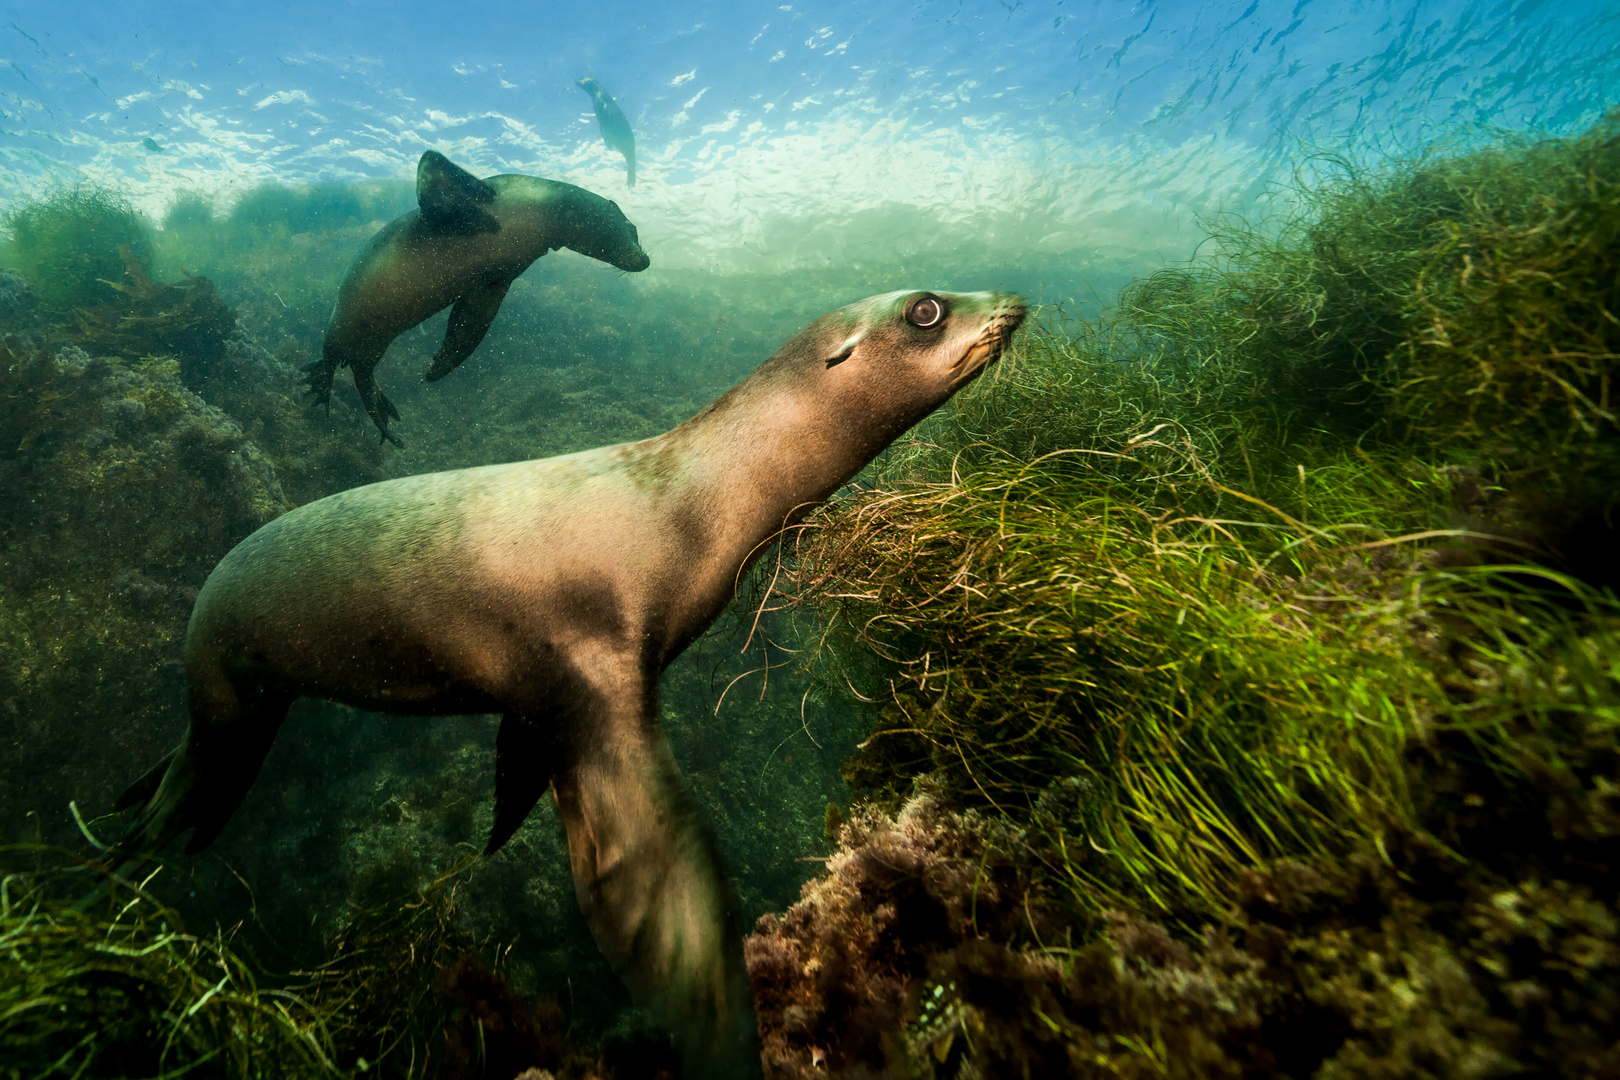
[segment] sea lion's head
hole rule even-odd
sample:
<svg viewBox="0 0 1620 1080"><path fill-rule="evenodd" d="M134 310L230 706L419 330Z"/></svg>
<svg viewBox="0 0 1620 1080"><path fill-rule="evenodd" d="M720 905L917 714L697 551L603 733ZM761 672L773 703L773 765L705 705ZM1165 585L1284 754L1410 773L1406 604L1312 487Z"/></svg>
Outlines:
<svg viewBox="0 0 1620 1080"><path fill-rule="evenodd" d="M778 355L797 379L809 380L840 408L871 419L870 427L887 441L942 404L999 357L1027 312L1024 302L1015 294L999 292L958 293L909 290L874 296L825 315L799 333Z"/></svg>
<svg viewBox="0 0 1620 1080"><path fill-rule="evenodd" d="M582 189L575 188L564 215L566 231L565 246L581 254L610 264L623 271L638 272L650 266L650 258L641 246L636 228L626 217L615 202Z"/></svg>

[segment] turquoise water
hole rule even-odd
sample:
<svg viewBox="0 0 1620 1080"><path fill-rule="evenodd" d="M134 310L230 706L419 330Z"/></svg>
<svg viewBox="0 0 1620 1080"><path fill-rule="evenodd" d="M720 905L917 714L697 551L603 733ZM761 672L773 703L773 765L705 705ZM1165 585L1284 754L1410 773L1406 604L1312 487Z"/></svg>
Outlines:
<svg viewBox="0 0 1620 1080"><path fill-rule="evenodd" d="M618 198L656 255L653 274L765 272L883 262L980 286L1016 285L1052 300L1082 294L1098 260L1184 257L1196 216L1280 197L1308 145L1387 150L1471 134L1483 125L1564 130L1596 115L1615 95L1616 8L1605 3L1252 3L865 4L488 6L448 15L436 6L296 3L270 6L137 5L110 16L94 5L47 3L10 6L0 76L0 196L85 177L122 184L153 215L180 189L230 198L255 182L407 178L423 147L434 147L479 173L526 172L575 182ZM621 161L600 143L587 97L572 84L591 73L617 98L636 131L642 184L626 189Z"/></svg>
<svg viewBox="0 0 1620 1080"><path fill-rule="evenodd" d="M1575 132L1620 102L1620 6L1610 3L945 3L701 5L8 4L0 24L0 210L12 211L76 186L115 192L147 220L154 279L206 275L240 327L212 368L161 372L139 348L98 374L95 347L57 364L36 410L0 412L0 540L0 836L84 848L66 804L75 798L97 833L116 834L112 798L178 739L186 718L179 646L195 591L224 551L277 511L363 482L554 454L654 435L696 413L816 315L866 295L900 288L1009 289L1048 309L1092 310L1134 277L1193 257L1216 214L1288 215L1297 189L1347 156L1369 164L1428 145L1470 145L1499 130ZM168 896L197 924L243 924L242 939L275 972L310 964L355 902L383 901L426 883L482 844L490 822L494 717L441 722L382 716L306 700L295 707L263 774L227 831ZM453 376L429 386L418 379L446 330L443 311L395 340L376 377L399 408L402 448L380 446L344 371L329 415L301 404L299 367L318 356L344 269L385 222L413 208L416 161L431 148L478 176L517 172L569 182L614 200L637 229L651 267L627 274L567 250L543 257L514 285L487 339ZM794 668L800 627L742 603L665 677L663 719L737 883L744 922L787 907L830 850L822 814L849 797L839 770L872 718L860 695ZM564 1003L587 1037L613 1022L628 1000L591 945L577 910L556 817L545 802L504 853L473 871L462 898L470 932L502 945L516 986ZM599 79L636 134L635 186L574 80ZM0 307L16 356L66 340L18 307Z"/></svg>

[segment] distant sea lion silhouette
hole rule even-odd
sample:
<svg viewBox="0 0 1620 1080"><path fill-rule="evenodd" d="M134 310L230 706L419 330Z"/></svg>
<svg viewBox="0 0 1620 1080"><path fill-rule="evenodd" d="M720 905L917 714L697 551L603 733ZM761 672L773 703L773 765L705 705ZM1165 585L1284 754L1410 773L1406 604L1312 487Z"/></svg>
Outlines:
<svg viewBox="0 0 1620 1080"><path fill-rule="evenodd" d="M418 207L384 226L356 257L340 287L324 343L322 358L306 366L309 394L320 403L328 402L335 371L350 366L361 401L385 440L402 445L388 430L389 419L398 419L398 411L376 386L373 372L394 338L453 303L446 335L424 378L431 382L444 377L470 355L485 336L512 282L542 255L563 246L632 273L651 264L634 227L613 202L574 185L518 174L497 175L480 180L431 149L419 159L416 184Z"/></svg>
<svg viewBox="0 0 1620 1080"><path fill-rule="evenodd" d="M633 132L627 119L618 105L594 78L582 77L575 82L590 95L603 140L608 150L618 150L626 158L628 186L635 187L635 149Z"/></svg>
<svg viewBox="0 0 1620 1080"><path fill-rule="evenodd" d="M713 842L659 727L659 675L729 604L741 575L784 527L797 521L998 357L1026 310L1013 294L898 292L866 299L817 319L717 402L663 436L553 458L409 477L353 489L294 509L240 542L212 571L195 604L184 645L191 721L182 745L126 790L117 807L144 806L109 858L116 865L192 829L191 853L213 842L252 784L292 701L306 694L391 713L437 715L499 712L492 853L512 835L549 785L565 825L576 894L597 941L637 998L675 1032L688 1077L758 1077L761 1069L735 905Z"/></svg>

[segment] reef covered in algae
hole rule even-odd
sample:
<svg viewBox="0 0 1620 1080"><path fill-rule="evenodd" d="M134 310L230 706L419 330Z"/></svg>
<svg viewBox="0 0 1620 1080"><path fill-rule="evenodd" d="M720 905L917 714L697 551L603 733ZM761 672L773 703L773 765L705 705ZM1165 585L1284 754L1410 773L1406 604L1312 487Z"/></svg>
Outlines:
<svg viewBox="0 0 1620 1080"><path fill-rule="evenodd" d="M827 871L784 917L762 919L748 947L772 1076L1588 1076L1620 1070L1620 608L1613 595L1619 420L1611 392L1620 351L1620 116L1576 137L1519 139L1362 170L1344 161L1280 224L1214 223L1214 257L1137 281L1099 318L1035 327L999 371L891 453L874 486L850 493L806 524L777 591L845 643L890 664L881 721L844 769L858 797Z"/></svg>

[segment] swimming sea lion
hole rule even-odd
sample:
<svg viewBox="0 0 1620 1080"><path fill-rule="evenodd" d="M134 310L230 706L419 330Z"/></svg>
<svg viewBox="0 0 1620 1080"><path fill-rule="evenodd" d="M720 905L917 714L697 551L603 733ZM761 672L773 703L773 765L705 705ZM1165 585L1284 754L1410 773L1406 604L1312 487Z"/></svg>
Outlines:
<svg viewBox="0 0 1620 1080"><path fill-rule="evenodd" d="M576 84L590 95L603 140L608 150L619 150L626 159L628 186L635 187L635 149L633 132L627 119L618 105L594 78L584 77L576 80Z"/></svg>
<svg viewBox="0 0 1620 1080"><path fill-rule="evenodd" d="M126 791L117 806L144 806L109 858L116 863L194 829L188 852L210 844L241 802L295 697L309 695L392 713L436 715L499 712L494 823L487 851L499 849L549 785L565 825L576 894L599 945L641 1001L675 1032L689 1077L758 1077L761 1067L734 903L712 840L659 727L658 676L730 603L741 575L766 546L998 357L1026 310L1011 294L896 292L858 302L814 321L711 407L660 437L552 458L402 478L346 491L290 511L243 540L210 574L195 604L184 645L191 721L182 745Z"/></svg>
<svg viewBox="0 0 1620 1080"><path fill-rule="evenodd" d="M400 444L388 431L388 420L399 418L396 408L376 387L373 371L396 336L453 303L446 335L425 376L430 383L445 376L470 355L485 336L512 282L545 253L563 246L632 273L650 264L635 228L613 202L574 185L518 174L499 175L480 180L430 149L419 160L416 185L419 206L385 226L356 257L340 287L324 343L322 358L306 366L310 394L322 404L328 400L336 369L350 366L361 401L385 440Z"/></svg>

